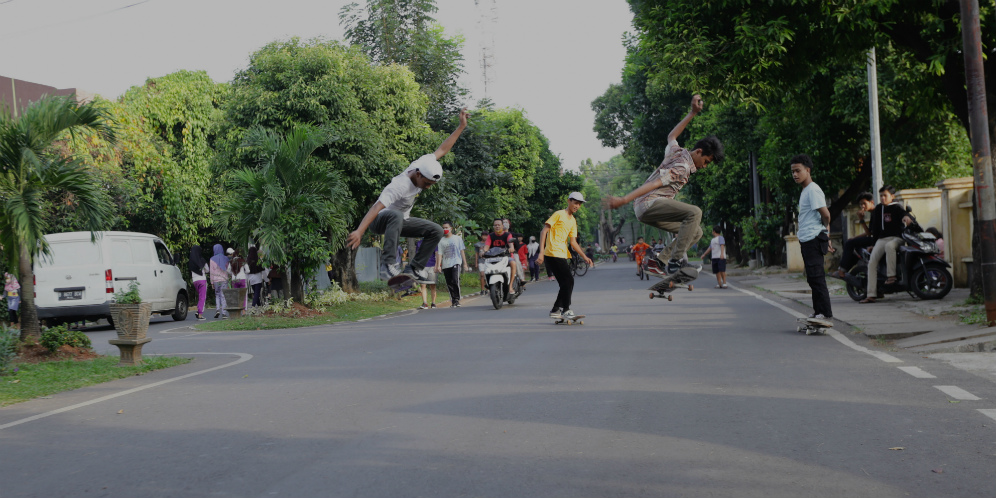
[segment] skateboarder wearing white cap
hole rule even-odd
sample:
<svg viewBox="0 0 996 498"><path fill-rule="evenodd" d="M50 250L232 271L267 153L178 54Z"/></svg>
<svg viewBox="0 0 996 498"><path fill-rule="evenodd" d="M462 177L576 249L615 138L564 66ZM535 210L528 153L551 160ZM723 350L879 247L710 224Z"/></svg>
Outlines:
<svg viewBox="0 0 996 498"><path fill-rule="evenodd" d="M458 128L432 153L424 155L416 160L384 188L378 200L373 204L356 229L347 236L347 246L353 249L359 248L364 232L369 228L372 233L384 235L380 276L386 280L401 274L409 275L419 281L426 280L425 266L443 235L443 229L432 221L410 217L410 213L418 194L440 180L443 172L438 160L449 152L466 126L469 114L465 108L460 111ZM397 258L397 244L400 236L409 237L421 237L423 242L407 267L403 271Z"/></svg>
<svg viewBox="0 0 996 498"><path fill-rule="evenodd" d="M548 269L554 276L560 288L557 298L550 313L551 318L558 319L573 320L576 315L570 308L574 283L574 279L570 267L570 254L568 245L591 266L592 262L584 253L577 241L577 224L574 215L585 202L584 196L579 192L572 192L569 196L566 209L557 211L546 221L539 240L539 255L536 260L537 264L545 264Z"/></svg>

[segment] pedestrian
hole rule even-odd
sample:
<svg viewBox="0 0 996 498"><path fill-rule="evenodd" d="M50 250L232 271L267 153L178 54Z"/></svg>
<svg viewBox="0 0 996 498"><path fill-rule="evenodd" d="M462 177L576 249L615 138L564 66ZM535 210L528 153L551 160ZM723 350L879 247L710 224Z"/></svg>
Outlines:
<svg viewBox="0 0 996 498"><path fill-rule="evenodd" d="M559 288L559 292L550 313L550 318L559 319L573 319L576 315L571 307L574 279L570 267L570 254L567 247L573 248L591 266L592 260L584 254L577 240L577 223L574 215L581 207L586 200L580 192L573 192L568 196L567 208L555 212L545 223L540 236L540 254L537 259L537 263L541 264L545 263L548 269L555 275Z"/></svg>
<svg viewBox="0 0 996 498"><path fill-rule="evenodd" d="M528 266L530 274L530 281L538 281L540 274L539 265L535 262L538 255L539 245L535 236L530 236L530 241L527 247Z"/></svg>
<svg viewBox="0 0 996 498"><path fill-rule="evenodd" d="M443 169L438 160L449 152L467 125L469 113L463 108L459 115L459 126L440 145L433 153L424 155L413 162L384 188L380 196L361 221L357 229L347 236L347 246L354 250L359 247L364 233L369 228L373 234L384 234L381 267L382 278L389 279L401 274L406 274L417 280L425 280L427 276L426 265L443 235L441 226L431 221L409 216L418 194L442 179ZM423 245L403 270L394 253L400 236L409 237L422 237Z"/></svg>
<svg viewBox="0 0 996 498"><path fill-rule="evenodd" d="M229 318L224 290L228 288L228 285L231 274L229 270L230 260L224 253L222 244L216 244L213 246L214 254L209 263L209 271L211 280L215 294L216 306L216 312L214 318L221 317L225 319Z"/></svg>
<svg viewBox="0 0 996 498"><path fill-rule="evenodd" d="M519 235L516 243L518 258L520 276L519 274L520 281L524 286L527 282L525 275L525 268L527 268L529 264L528 255L528 249L524 241L523 236Z"/></svg>
<svg viewBox="0 0 996 498"><path fill-rule="evenodd" d="M202 252L202 248L198 245L192 245L190 252L190 256L188 262L188 268L191 273L191 279L198 298L195 316L196 320L205 320L204 313L208 285L207 280L210 270L208 263L204 258Z"/></svg>
<svg viewBox="0 0 996 498"><path fill-rule="evenodd" d="M647 270L660 276L667 275L666 268L672 264L680 267L688 266L687 250L702 237L701 220L702 212L699 207L675 200L676 195L689 180L690 175L706 167L712 162L721 162L724 156L722 143L713 135L699 140L690 151L680 147L676 140L693 118L703 110L702 96L694 95L691 104L691 110L669 133L662 163L647 179L645 184L623 197L608 197L604 203L613 210L633 201L636 217L642 223L676 234L672 241L657 254L657 262L651 261Z"/></svg>
<svg viewBox="0 0 996 498"><path fill-rule="evenodd" d="M807 154L798 154L790 160L791 173L794 181L803 187L800 197L797 235L799 241L807 279L811 291L814 312L808 317L826 321L828 327L833 325L829 320L832 316L831 304L824 269L824 254L835 251L829 242L829 231L830 215L823 190L812 179L813 162Z"/></svg>
<svg viewBox="0 0 996 498"><path fill-rule="evenodd" d="M270 283L270 291L271 299L282 301L286 299L283 286L284 276L283 268L279 265L273 263L268 274L268 278Z"/></svg>
<svg viewBox="0 0 996 498"><path fill-rule="evenodd" d="M712 271L717 279L717 284L716 288L723 289L728 288L726 280L726 261L725 240L721 233L721 226L715 225L712 230L713 237L710 242L710 246L702 255L703 258L711 253Z"/></svg>
<svg viewBox="0 0 996 498"><path fill-rule="evenodd" d="M231 248L227 248L226 254L230 259L230 271L233 275L232 284L232 288L246 288L247 286L246 278L248 269L246 264L246 260L241 255L240 250Z"/></svg>
<svg viewBox="0 0 996 498"><path fill-rule="evenodd" d="M939 251L938 256L943 259L945 252L944 241L943 237L941 233L937 228L933 227L929 227L925 231L935 236L935 243Z"/></svg>
<svg viewBox="0 0 996 498"><path fill-rule="evenodd" d="M886 278L884 285L890 285L896 282L896 264L898 247L903 244L901 236L905 224L912 222L905 210L895 199L895 188L890 185L884 185L879 191L880 204L873 209L871 217L871 228L875 243L870 255L867 270L867 281L866 298L858 302L865 304L876 302L877 292L878 265L882 257L886 257Z"/></svg>
<svg viewBox="0 0 996 498"><path fill-rule="evenodd" d="M422 296L423 304L417 309L423 309L436 308L435 302L437 294L437 281L434 269L436 265L436 247L434 247L429 259L426 264L424 273L425 279L415 281L420 284L420 291ZM416 253L424 241L423 240L416 242ZM430 293L431 295L431 301L427 302Z"/></svg>
<svg viewBox="0 0 996 498"><path fill-rule="evenodd" d="M262 305L262 297L263 277L265 269L260 263L257 247L253 246L249 250L249 254L247 260L247 277L248 283L252 290L253 295L252 306L257 307Z"/></svg>
<svg viewBox="0 0 996 498"><path fill-rule="evenodd" d="M460 307L461 289L460 270L469 271L465 250L465 245L462 237L453 233L452 224L447 221L442 224L444 235L437 247L436 256L436 271L442 271L451 300L451 307Z"/></svg>
<svg viewBox="0 0 996 498"><path fill-rule="evenodd" d="M12 273L5 272L4 277L5 281L4 292L6 298L8 313L9 323L12 328L17 323L19 327L19 319L18 315L20 300L19 292L20 286L16 277Z"/></svg>
<svg viewBox="0 0 996 498"><path fill-rule="evenodd" d="M875 243L875 239L870 230L863 217L865 212L873 212L875 207L873 196L870 192L864 192L858 195L857 199L862 217L860 224L865 229L862 235L853 237L844 242L843 247L843 253L841 256L837 271L831 274L831 276L844 279L853 266L856 264L859 258L857 251L864 248L873 246Z"/></svg>

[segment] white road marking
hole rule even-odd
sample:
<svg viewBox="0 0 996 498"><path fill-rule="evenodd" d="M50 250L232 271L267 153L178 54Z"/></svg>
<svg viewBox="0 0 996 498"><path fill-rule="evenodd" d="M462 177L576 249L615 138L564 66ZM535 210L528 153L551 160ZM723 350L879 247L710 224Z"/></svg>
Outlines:
<svg viewBox="0 0 996 498"><path fill-rule="evenodd" d="M929 378L935 378L937 377L925 371L918 367L912 366L901 366L897 368L911 375L916 378L926 379Z"/></svg>
<svg viewBox="0 0 996 498"><path fill-rule="evenodd" d="M200 352L198 353L182 353L172 354L173 356L194 355L239 355L239 359L226 364L172 378L105 396L88 401L50 411L5 424L0 425L0 430L5 429L26 423L91 405L151 388L222 369L242 363L251 359L253 355L246 353L224 353Z"/></svg>
<svg viewBox="0 0 996 498"><path fill-rule="evenodd" d="M902 360L891 355L863 347L856 344L838 331L831 329L827 329L826 333L842 344L854 350L868 354L882 361L890 363L902 363ZM732 284L728 284L730 288L734 289L763 301L784 311L794 317L799 318L803 318L807 316L790 308L753 292L737 287Z"/></svg>
<svg viewBox="0 0 996 498"><path fill-rule="evenodd" d="M978 411L987 416L995 420L996 420L996 409L978 409Z"/></svg>
<svg viewBox="0 0 996 498"><path fill-rule="evenodd" d="M969 400L973 401L982 399L957 386L933 386L937 389L943 392L949 396L958 400Z"/></svg>

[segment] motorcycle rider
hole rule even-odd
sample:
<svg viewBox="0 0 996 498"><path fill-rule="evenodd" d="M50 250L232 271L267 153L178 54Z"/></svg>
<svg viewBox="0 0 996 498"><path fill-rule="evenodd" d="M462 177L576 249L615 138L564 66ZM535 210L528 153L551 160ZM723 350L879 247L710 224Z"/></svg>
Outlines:
<svg viewBox="0 0 996 498"><path fill-rule="evenodd" d="M843 247L843 253L840 260L838 270L830 275L838 278L845 279L848 271L857 263L858 257L855 253L859 250L864 248L874 246L875 240L870 229L865 223L863 217L860 222L865 231L862 235L853 237L844 242ZM866 212L873 212L875 208L874 198L871 192L864 192L858 195L857 199L862 215Z"/></svg>
<svg viewBox="0 0 996 498"><path fill-rule="evenodd" d="M877 294L877 275L879 263L884 254L887 264L887 278L884 285L890 285L896 282L896 271L897 249L902 243L901 234L906 225L912 222L902 205L895 201L895 188L890 185L885 185L879 190L880 204L873 209L871 219L871 227L872 235L876 240L868 262L866 297L860 303L875 303Z"/></svg>
<svg viewBox="0 0 996 498"><path fill-rule="evenodd" d="M515 240L510 232L505 230L502 218L496 218L493 223L493 231L489 233L485 240L484 252L494 247L505 247L508 253L514 274L517 279L522 273L515 251ZM520 286L522 281L520 278Z"/></svg>

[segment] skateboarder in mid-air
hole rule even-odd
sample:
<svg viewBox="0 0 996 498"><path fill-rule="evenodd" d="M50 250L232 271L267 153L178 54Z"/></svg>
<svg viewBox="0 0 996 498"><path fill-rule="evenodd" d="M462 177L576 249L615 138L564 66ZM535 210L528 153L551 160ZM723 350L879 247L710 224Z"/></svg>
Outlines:
<svg viewBox="0 0 996 498"><path fill-rule="evenodd" d="M431 221L409 216L418 194L441 180L443 170L438 160L449 152L467 125L469 114L464 108L460 113L458 127L434 152L423 156L413 162L384 188L379 198L370 208L361 221L358 228L347 236L347 244L352 250L359 247L364 233L369 228L374 234L384 234L381 268L381 277L387 280L402 274L423 282L427 277L425 267L443 235L443 227ZM407 267L403 271L397 259L397 245L400 236L409 237L423 237L423 242Z"/></svg>
<svg viewBox="0 0 996 498"><path fill-rule="evenodd" d="M624 197L608 197L604 203L613 210L633 201L637 220L643 223L676 234L674 240L657 254L657 262L651 261L647 271L660 277L668 274L667 267L670 262L675 269L688 266L687 250L702 237L701 222L701 208L675 200L676 193L688 182L690 175L714 162L721 162L724 156L722 143L713 135L700 140L689 150L679 147L676 140L693 118L703 110L702 96L695 94L692 99L690 111L674 128L668 135L664 159L658 168L649 176L644 185L631 192Z"/></svg>
<svg viewBox="0 0 996 498"><path fill-rule="evenodd" d="M584 196L579 192L573 192L569 195L567 207L554 213L545 223L539 241L539 255L536 260L537 264L546 264L547 268L555 277L560 289L550 314L550 318L571 321L580 317L570 309L574 283L574 279L569 262L571 257L568 247L568 243L590 266L593 262L583 251L577 241L577 224L574 215L585 202Z"/></svg>

